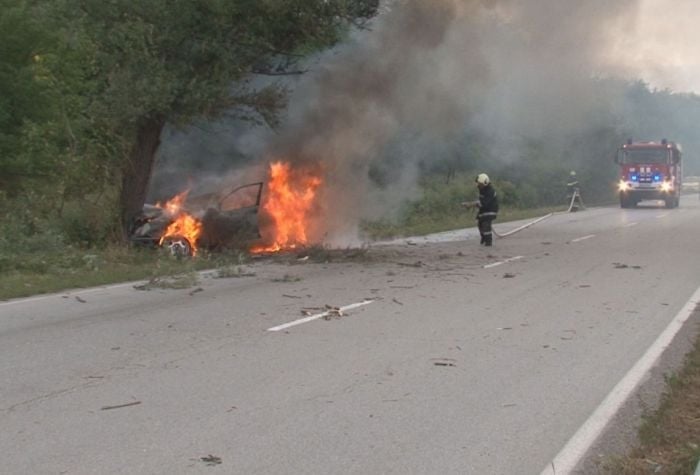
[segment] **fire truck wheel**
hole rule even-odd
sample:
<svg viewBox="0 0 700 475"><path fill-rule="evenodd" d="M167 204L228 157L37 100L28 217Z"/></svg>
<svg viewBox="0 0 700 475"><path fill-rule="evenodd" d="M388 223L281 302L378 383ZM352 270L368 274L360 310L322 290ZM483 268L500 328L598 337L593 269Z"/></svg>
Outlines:
<svg viewBox="0 0 700 475"><path fill-rule="evenodd" d="M675 198L671 197L665 199L665 207L668 209L674 208L675 202Z"/></svg>
<svg viewBox="0 0 700 475"><path fill-rule="evenodd" d="M194 253L191 245L189 241L184 237L174 236L165 239L162 244L162 247L167 250L172 256L180 258L185 257L192 257Z"/></svg>

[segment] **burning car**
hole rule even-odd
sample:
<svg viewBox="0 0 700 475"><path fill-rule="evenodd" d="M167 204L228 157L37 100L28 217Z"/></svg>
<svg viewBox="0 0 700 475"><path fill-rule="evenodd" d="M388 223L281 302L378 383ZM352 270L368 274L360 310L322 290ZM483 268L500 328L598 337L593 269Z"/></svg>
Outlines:
<svg viewBox="0 0 700 475"><path fill-rule="evenodd" d="M165 203L145 204L142 213L134 220L129 237L133 243L168 248L173 255L182 256L195 256L199 249L216 250L220 249L243 248L260 239L258 220L258 212L260 207L263 183L259 182L231 188L227 188L219 192L188 197L188 191L179 194Z"/></svg>

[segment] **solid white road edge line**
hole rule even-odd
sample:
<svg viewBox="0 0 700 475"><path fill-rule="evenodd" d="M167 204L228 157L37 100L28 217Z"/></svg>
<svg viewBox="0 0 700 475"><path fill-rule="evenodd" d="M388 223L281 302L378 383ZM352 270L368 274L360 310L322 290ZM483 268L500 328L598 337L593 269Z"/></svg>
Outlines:
<svg viewBox="0 0 700 475"><path fill-rule="evenodd" d="M644 378L684 324L692 314L700 300L700 287L693 294L685 305L643 355L619 382L555 457L540 474L545 475L571 473L592 445L608 423Z"/></svg>
<svg viewBox="0 0 700 475"><path fill-rule="evenodd" d="M134 281L125 283L113 284L102 286L92 287L80 289L81 288L73 288L58 292L30 297L25 297L4 301L0 301L0 307L24 303L34 302L54 298L63 298L63 296L70 295L84 294L104 290L110 290L132 286L146 281Z"/></svg>
<svg viewBox="0 0 700 475"><path fill-rule="evenodd" d="M287 328L309 322L323 317L329 315L330 311L324 312L306 317L287 323L273 327L267 329L267 331L272 331L274 332L283 330ZM342 312L356 308L372 303L375 300L365 300L365 301L352 304L339 308L341 312Z"/></svg>
<svg viewBox="0 0 700 475"><path fill-rule="evenodd" d="M524 256L517 256L501 261L489 264L483 266L484 269L487 269L499 266L506 263L515 261L524 258Z"/></svg>
<svg viewBox="0 0 700 475"><path fill-rule="evenodd" d="M79 288L72 288L61 291L38 295L36 296L15 298L4 301L0 301L0 307L24 303L39 301L57 297L61 298L78 294L82 294L105 290L112 290L122 288L132 287L140 284L147 283L149 280L139 280L93 287ZM199 276L204 278L214 274L215 270L204 270L197 272Z"/></svg>
<svg viewBox="0 0 700 475"><path fill-rule="evenodd" d="M595 234L590 234L592 235L588 235L574 239L570 242L574 243L579 242L592 238L596 236Z"/></svg>

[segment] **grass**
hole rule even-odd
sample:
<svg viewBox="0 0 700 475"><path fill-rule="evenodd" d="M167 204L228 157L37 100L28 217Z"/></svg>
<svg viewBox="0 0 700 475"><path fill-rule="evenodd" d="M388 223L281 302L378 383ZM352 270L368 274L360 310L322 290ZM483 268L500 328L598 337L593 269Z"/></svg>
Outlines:
<svg viewBox="0 0 700 475"><path fill-rule="evenodd" d="M125 246L112 246L103 249L86 251L68 247L62 249L43 252L39 251L23 254L16 254L0 263L5 267L0 274L0 300L61 291L66 289L83 288L137 280L149 280L153 285L180 286L189 286L189 277L174 278L178 276L189 276L198 270L222 268L225 275L229 272L227 268L240 265L246 260L245 255L239 253L211 255L203 254L195 259L175 259L163 251L148 249L136 249ZM170 275L170 279L163 278Z"/></svg>
<svg viewBox="0 0 700 475"><path fill-rule="evenodd" d="M686 475L693 474L700 460L700 335L692 351L688 354L681 370L667 379L667 389L657 410L646 415L639 431L639 444L624 457L616 457L607 461L602 468L604 473L619 475L658 474Z"/></svg>

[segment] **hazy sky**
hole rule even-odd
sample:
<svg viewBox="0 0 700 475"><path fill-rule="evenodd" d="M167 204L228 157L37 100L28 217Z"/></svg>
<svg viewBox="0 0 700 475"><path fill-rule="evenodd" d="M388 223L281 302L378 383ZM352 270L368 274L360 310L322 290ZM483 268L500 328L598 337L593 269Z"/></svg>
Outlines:
<svg viewBox="0 0 700 475"><path fill-rule="evenodd" d="M610 51L609 61L616 62L631 76L639 75L653 86L659 88L668 88L680 92L692 91L700 94L700 51L697 46L700 42L700 0L642 0L638 18L626 25L621 25L619 39Z"/></svg>

